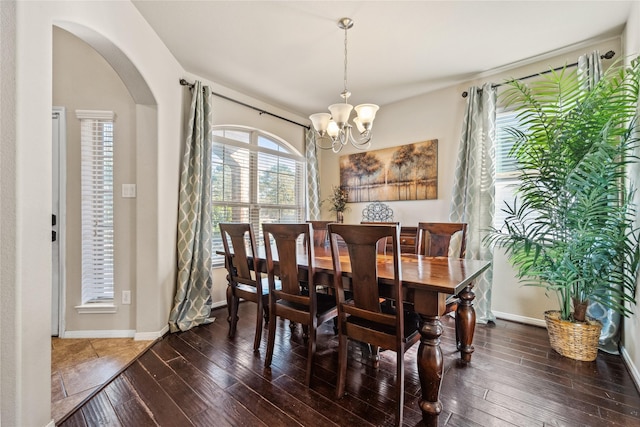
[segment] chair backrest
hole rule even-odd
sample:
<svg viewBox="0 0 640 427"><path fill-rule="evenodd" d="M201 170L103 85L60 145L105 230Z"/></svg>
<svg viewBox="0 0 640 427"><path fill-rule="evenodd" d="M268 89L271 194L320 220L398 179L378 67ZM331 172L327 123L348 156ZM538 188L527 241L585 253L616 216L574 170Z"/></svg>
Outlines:
<svg viewBox="0 0 640 427"><path fill-rule="evenodd" d="M467 223L432 223L418 222L416 241L416 253L428 256L436 256L460 258L464 258L466 251L466 237Z"/></svg>
<svg viewBox="0 0 640 427"><path fill-rule="evenodd" d="M367 224L356 225L342 224L329 224L329 231L334 271L334 284L336 291L338 304L345 313L371 321L392 326L402 327L400 323L395 325L395 321L402 322L402 315L394 316L394 323L390 324L391 316L382 313L378 281L377 245L380 240L391 239L393 248L393 297L396 301L396 308L398 313L402 313L403 307L401 283L400 255L399 244L399 226L392 224L381 225ZM340 254L338 243L338 235L343 239L348 251L351 274L351 290L353 297L353 305L344 304L344 289L342 279L342 268Z"/></svg>
<svg viewBox="0 0 640 427"><path fill-rule="evenodd" d="M270 291L278 299L283 299L293 302L307 304L309 299L315 292L315 286L308 286L309 295L302 295L302 289L300 285L301 276L298 265L302 260L298 259L299 254L307 258L304 262L308 267L308 273L309 283L313 283L312 279L315 273L314 254L314 245L309 245L312 227L309 223L295 224L285 224L263 223L263 234L265 242L265 250ZM275 290L274 247L277 252L278 264L278 273L281 284L281 290ZM303 246L306 250L304 254L300 254L298 242L301 235L305 244Z"/></svg>
<svg viewBox="0 0 640 427"><path fill-rule="evenodd" d="M400 223L401 222L385 221L361 221L360 225L361 224L366 225L399 225ZM378 242L377 249L379 254L386 254L388 245L390 243L389 239L385 239Z"/></svg>
<svg viewBox="0 0 640 427"><path fill-rule="evenodd" d="M312 224L313 230L313 242L315 246L325 246L328 242L328 224L335 221L333 221L310 220L305 222Z"/></svg>
<svg viewBox="0 0 640 427"><path fill-rule="evenodd" d="M255 279L260 275L256 275L253 265L253 260L257 260L256 242L254 233L251 224L247 223L219 223L225 254L225 264L232 282L246 284L255 286L261 289L261 281Z"/></svg>

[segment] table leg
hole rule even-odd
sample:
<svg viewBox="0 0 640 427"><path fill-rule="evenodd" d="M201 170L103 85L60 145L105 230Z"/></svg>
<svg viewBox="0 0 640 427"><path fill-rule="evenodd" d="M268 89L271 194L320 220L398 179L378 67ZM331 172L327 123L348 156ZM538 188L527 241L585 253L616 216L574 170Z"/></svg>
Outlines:
<svg viewBox="0 0 640 427"><path fill-rule="evenodd" d="M423 419L427 426L438 426L438 417L442 410L442 405L439 399L440 388L444 370L443 356L440 346L440 337L443 332L443 326L438 316L421 316L421 323L420 332L421 338L417 355L418 370L421 386L422 397L419 403L420 408L423 414Z"/></svg>
<svg viewBox="0 0 640 427"><path fill-rule="evenodd" d="M461 359L465 362L470 362L472 353L474 352L473 339L475 329L476 315L473 306L473 302L475 295L469 285L459 294L460 301L456 311L456 327L457 345L458 349L461 353Z"/></svg>

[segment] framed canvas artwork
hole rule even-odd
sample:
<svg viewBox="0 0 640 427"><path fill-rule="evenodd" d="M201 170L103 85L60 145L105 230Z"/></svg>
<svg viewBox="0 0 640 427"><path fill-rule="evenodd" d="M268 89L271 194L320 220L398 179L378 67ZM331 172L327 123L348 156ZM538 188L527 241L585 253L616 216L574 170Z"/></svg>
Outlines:
<svg viewBox="0 0 640 427"><path fill-rule="evenodd" d="M437 199L437 151L438 139L424 141L395 147L340 156L340 186L348 192L348 202L389 201Z"/></svg>

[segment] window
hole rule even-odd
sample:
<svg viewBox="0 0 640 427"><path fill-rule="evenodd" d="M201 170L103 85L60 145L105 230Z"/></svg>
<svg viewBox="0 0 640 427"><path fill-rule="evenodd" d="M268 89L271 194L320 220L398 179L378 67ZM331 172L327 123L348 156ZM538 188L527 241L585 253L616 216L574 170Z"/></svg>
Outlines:
<svg viewBox="0 0 640 427"><path fill-rule="evenodd" d="M495 203L494 226L497 230L503 226L506 215L502 210L505 206L505 202L512 206L515 197L515 193L520 184L520 179L516 159L510 153L514 143L513 138L507 130L509 128L515 128L525 131L519 124L517 118L517 112L510 110L502 110L497 112L496 117L496 143L495 148L496 162L495 169L496 173L495 188Z"/></svg>
<svg viewBox="0 0 640 427"><path fill-rule="evenodd" d="M222 251L223 247L218 223L223 222L251 222L260 246L262 232L261 227L264 222L275 222L290 223L303 221L305 212L304 171L305 165L304 158L287 143L274 136L255 129L226 126L213 128L212 162L212 188L213 266L222 266L224 261L222 256L215 255L215 251Z"/></svg>
<svg viewBox="0 0 640 427"><path fill-rule="evenodd" d="M114 166L113 157L114 141L113 137L114 123L114 113L110 111L99 111L79 110L75 112L81 123L81 222L82 241L81 245L82 267L82 304L101 303L112 303L114 296Z"/></svg>

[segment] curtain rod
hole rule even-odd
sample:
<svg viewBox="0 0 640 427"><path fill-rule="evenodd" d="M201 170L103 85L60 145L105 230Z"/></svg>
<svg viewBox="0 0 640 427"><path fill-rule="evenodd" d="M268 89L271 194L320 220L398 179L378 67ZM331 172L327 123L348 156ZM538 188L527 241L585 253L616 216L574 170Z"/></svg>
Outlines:
<svg viewBox="0 0 640 427"><path fill-rule="evenodd" d="M254 110L259 112L260 115L265 114L288 122L297 125L306 129L310 129L310 127L306 125L299 123L278 115L269 112L263 109L258 108L240 101L231 98L221 94L212 91L211 93L216 96L235 103ZM181 86L187 86L191 89L193 89L194 85L193 83L189 83L186 79L180 79L179 82Z"/></svg>
<svg viewBox="0 0 640 427"><path fill-rule="evenodd" d="M522 77L514 79L512 79L505 83L495 84L491 86L494 88L496 88L510 82L524 80L553 72L562 70L563 69L577 66L578 64L577 62L571 64L537 73ZM600 56L601 59L609 59L614 58L615 52L611 50ZM462 97L465 98L468 96L468 91L462 92ZM482 89L478 89L479 93Z"/></svg>

